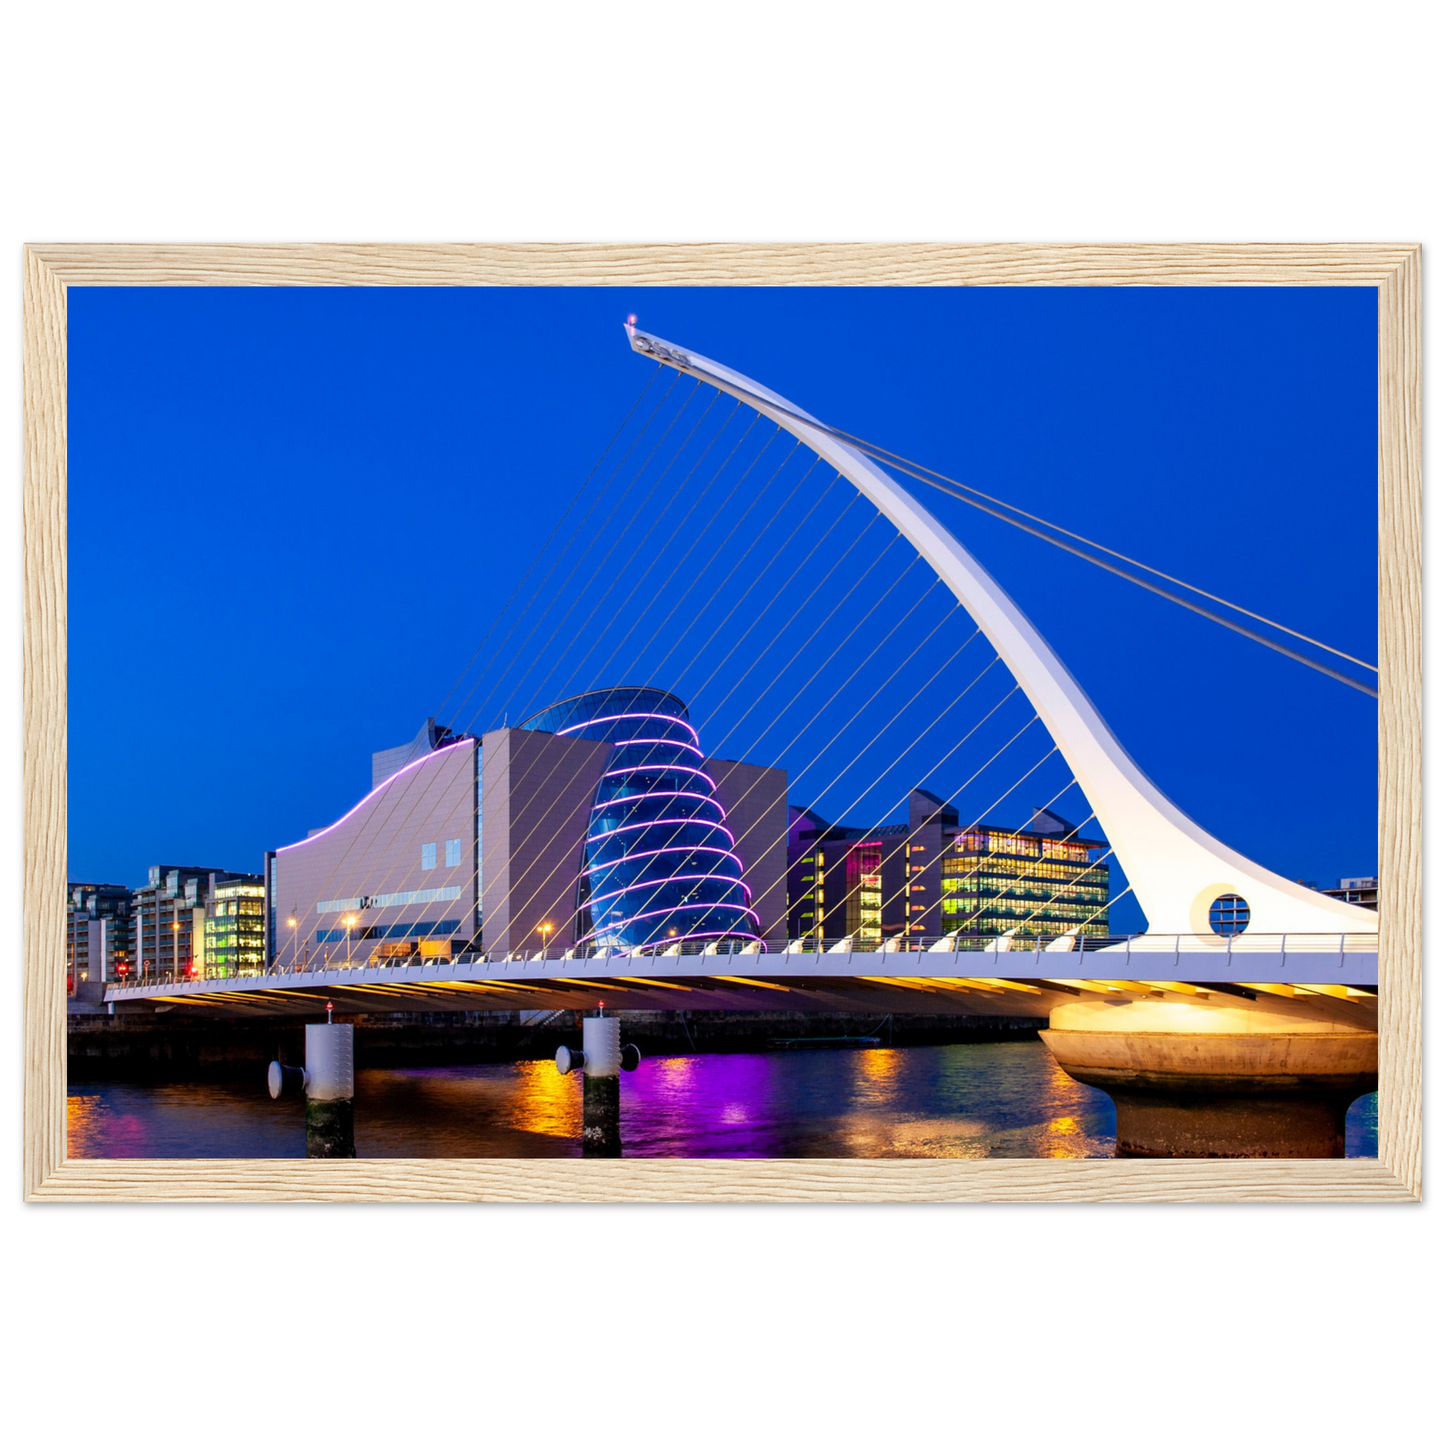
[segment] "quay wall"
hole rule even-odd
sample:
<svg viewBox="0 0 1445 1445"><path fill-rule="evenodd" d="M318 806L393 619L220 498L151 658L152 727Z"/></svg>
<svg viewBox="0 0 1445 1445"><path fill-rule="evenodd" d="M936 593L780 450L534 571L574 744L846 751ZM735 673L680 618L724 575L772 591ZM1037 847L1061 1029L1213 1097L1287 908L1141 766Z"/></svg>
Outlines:
<svg viewBox="0 0 1445 1445"><path fill-rule="evenodd" d="M295 1066L304 1063L304 1026L297 1020L167 1020L137 1015L73 1014L68 1021L68 1077L72 1082L110 1080L176 1081L209 1077L254 1075L274 1058ZM624 1040L637 1045L645 1055L756 1051L789 1047L857 1046L843 1042L872 1036L895 1046L1035 1039L1048 1022L1040 1018L982 1018L963 1015L740 1013L659 1011L620 1013ZM357 1067L411 1067L493 1063L552 1057L559 1045L580 1046L581 1014L565 1011L555 1016L510 1012L405 1013L346 1017L354 1026Z"/></svg>

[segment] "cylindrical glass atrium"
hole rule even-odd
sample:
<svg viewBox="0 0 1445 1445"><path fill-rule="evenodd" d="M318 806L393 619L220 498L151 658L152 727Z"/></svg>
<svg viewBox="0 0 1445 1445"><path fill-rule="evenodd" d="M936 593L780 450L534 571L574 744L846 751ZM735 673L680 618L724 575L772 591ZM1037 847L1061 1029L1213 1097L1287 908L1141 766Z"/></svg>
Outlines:
<svg viewBox="0 0 1445 1445"><path fill-rule="evenodd" d="M612 744L613 754L597 788L583 848L577 894L579 945L660 951L672 945L731 939L756 941L759 927L733 838L685 706L675 695L658 689L630 687L593 691L554 705L522 724L528 729Z"/></svg>

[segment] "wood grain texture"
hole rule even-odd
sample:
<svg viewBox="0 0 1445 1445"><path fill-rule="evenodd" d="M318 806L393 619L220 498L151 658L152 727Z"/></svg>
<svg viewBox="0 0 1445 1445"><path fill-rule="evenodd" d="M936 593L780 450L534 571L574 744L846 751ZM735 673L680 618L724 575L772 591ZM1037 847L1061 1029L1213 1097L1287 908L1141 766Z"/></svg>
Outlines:
<svg viewBox="0 0 1445 1445"><path fill-rule="evenodd" d="M558 243L553 244L237 245L36 245L35 252L68 285L256 285L260 286L701 285L1377 285L1415 249L1407 245L1313 244L1170 245L946 244L679 244L673 245Z"/></svg>
<svg viewBox="0 0 1445 1445"><path fill-rule="evenodd" d="M67 1161L37 1192L36 1198L72 1202L169 1200L355 1202L395 1200L502 1202L1005 1202L1306 1202L1323 1199L1381 1203L1410 1201L1412 1193L1379 1161L991 1160L779 1160L765 1161L699 1160L141 1161Z"/></svg>
<svg viewBox="0 0 1445 1445"><path fill-rule="evenodd" d="M1406 1201L1420 1198L1421 1173L1421 418L1420 249L1413 245L458 245L64 245L26 248L24 315L25 471L25 897L25 1195L35 1200L596 1201ZM67 1161L64 1156L65 1040L64 892L66 852L66 286L71 285L499 285L1370 285L1379 293L1381 1009L1380 1159L1339 1161L834 1161Z"/></svg>
<svg viewBox="0 0 1445 1445"><path fill-rule="evenodd" d="M63 284L32 252L25 255L23 371L24 429L23 529L24 538L23 695L24 878L23 967L25 1129L23 1167L27 1193L53 1174L65 1158L65 911L67 799L67 537L65 469L67 376L66 299Z"/></svg>
<svg viewBox="0 0 1445 1445"><path fill-rule="evenodd" d="M1422 990L1422 636L1421 255L1416 248L1379 288L1379 754L1380 868L1379 1158L1415 1195L1421 1190Z"/></svg>

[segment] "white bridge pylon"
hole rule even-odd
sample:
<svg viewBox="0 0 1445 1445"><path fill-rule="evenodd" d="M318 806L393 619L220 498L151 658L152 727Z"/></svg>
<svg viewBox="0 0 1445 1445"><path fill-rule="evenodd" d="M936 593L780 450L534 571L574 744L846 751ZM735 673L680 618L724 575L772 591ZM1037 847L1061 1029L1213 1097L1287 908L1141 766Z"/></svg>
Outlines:
<svg viewBox="0 0 1445 1445"><path fill-rule="evenodd" d="M1214 900L1229 893L1243 898L1249 907L1249 931L1275 934L1376 933L1379 919L1374 912L1326 896L1276 874L1214 838L1171 802L1131 759L1072 675L1015 603L947 528L879 467L791 403L751 379L694 352L627 325L632 349L707 383L743 402L795 437L848 480L891 521L944 582L997 651L1051 735L1087 799L1138 899L1151 933L1211 936L1209 913Z"/></svg>

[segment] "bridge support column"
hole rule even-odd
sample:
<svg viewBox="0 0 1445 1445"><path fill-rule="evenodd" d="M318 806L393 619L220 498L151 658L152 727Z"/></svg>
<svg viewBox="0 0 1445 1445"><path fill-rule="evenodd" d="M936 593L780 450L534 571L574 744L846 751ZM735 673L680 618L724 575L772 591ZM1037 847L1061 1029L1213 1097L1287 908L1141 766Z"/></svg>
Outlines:
<svg viewBox="0 0 1445 1445"><path fill-rule="evenodd" d="M583 1018L583 1049L580 1056L565 1047L559 1048L556 1060L558 1071L564 1074L581 1067L583 1075L583 1105L582 1140L584 1157L616 1158L621 1154L620 1121L620 1071L635 1069L640 1056L634 1045L622 1046L620 1039L620 1020L599 1015Z"/></svg>
<svg viewBox="0 0 1445 1445"><path fill-rule="evenodd" d="M1377 1033L1322 1018L1318 1009L1298 1012L1232 1006L1239 1001L1219 995L1220 1002L1184 1004L1144 998L1124 1005L1083 1000L1054 1010L1042 1038L1058 1063L1073 1078L1110 1094L1117 1111L1117 1154L1132 1157L1343 1158L1345 1114L1353 1100L1377 1087Z"/></svg>
<svg viewBox="0 0 1445 1445"><path fill-rule="evenodd" d="M306 1065L305 1069L307 1156L311 1158L355 1158L354 1117L354 1026L327 1024L306 1025Z"/></svg>

